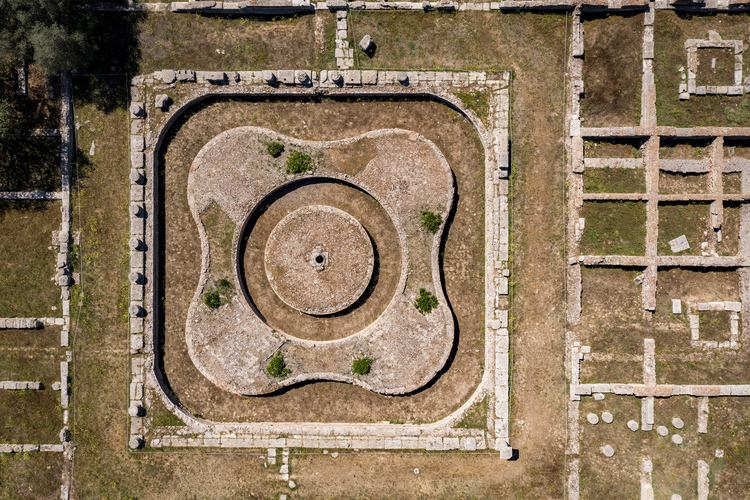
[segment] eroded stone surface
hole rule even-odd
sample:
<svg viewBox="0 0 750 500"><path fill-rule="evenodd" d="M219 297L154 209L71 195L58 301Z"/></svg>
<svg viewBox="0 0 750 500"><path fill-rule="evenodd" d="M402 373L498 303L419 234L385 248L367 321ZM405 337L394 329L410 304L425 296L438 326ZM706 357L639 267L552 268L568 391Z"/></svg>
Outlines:
<svg viewBox="0 0 750 500"><path fill-rule="evenodd" d="M266 276L277 295L288 305L307 314L324 315L342 311L355 302L367 288L373 271L374 257L372 245L366 232L359 222L350 215L334 207L317 205L301 208L286 216L274 229L268 239L265 251Z"/></svg>

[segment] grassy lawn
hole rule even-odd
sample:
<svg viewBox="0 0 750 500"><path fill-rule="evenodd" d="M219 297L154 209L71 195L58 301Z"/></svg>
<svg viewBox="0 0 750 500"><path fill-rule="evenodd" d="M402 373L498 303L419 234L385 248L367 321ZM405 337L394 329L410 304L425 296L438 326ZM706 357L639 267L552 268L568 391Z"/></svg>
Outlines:
<svg viewBox="0 0 750 500"><path fill-rule="evenodd" d="M580 244L582 254L597 255L643 255L645 251L646 224L646 205L642 202L585 202L580 212L580 216L586 219L586 224Z"/></svg>
<svg viewBox="0 0 750 500"><path fill-rule="evenodd" d="M138 40L141 51L140 72L145 73L163 69L226 70L253 70L271 68L286 69L315 67L319 64L331 65L331 60L320 54L314 38L315 14L284 17L259 17L205 16L197 14L178 14L166 13L146 13L138 26ZM330 34L333 15L323 15ZM326 47L326 53L333 53L333 47Z"/></svg>
<svg viewBox="0 0 750 500"><path fill-rule="evenodd" d="M708 241L710 236L703 232L711 231L709 205L697 203L691 204L659 204L659 230L657 251L659 255L674 255L669 245L670 241L682 235L686 236L690 246L688 250L678 253L682 255L701 255L701 243Z"/></svg>
<svg viewBox="0 0 750 500"><path fill-rule="evenodd" d="M640 93L642 64L643 14L632 13L625 15L601 15L587 16L583 18L585 53L585 62L583 66L583 77L585 93L581 103L581 116L588 127L627 126L637 125L640 118Z"/></svg>
<svg viewBox="0 0 750 500"><path fill-rule="evenodd" d="M660 11L656 16L654 30L655 57L654 66L656 89L657 120L659 125L683 127L704 126L746 126L750 120L750 97L746 94L742 96L693 96L687 101L679 101L679 85L682 81L678 69L681 67L686 68L687 58L684 42L688 39L706 39L708 30L715 30L726 40L743 40L746 46L750 43L750 35L747 30L748 14L724 14L694 15L689 13L673 11ZM700 82L712 72L719 72L725 63L720 61L721 57L717 58L717 68L711 69L711 56L706 60L701 48L699 52L699 64L697 82ZM744 70L747 66L746 56L743 60ZM712 85L728 85L724 82ZM734 62L732 58L732 74ZM729 83L733 84L733 76Z"/></svg>
<svg viewBox="0 0 750 500"><path fill-rule="evenodd" d="M60 288L56 286L53 280L56 270L56 255L51 249L53 230L59 230L61 221L60 202L14 201L0 201L0 224L3 228L3 233L0 237L0 251L5 257L0 266L0 317L53 317L61 315Z"/></svg>
<svg viewBox="0 0 750 500"><path fill-rule="evenodd" d="M61 453L40 452L38 453L6 454L0 455L0 496L4 498L23 500L51 499L60 498L60 485L62 481L62 468L63 458Z"/></svg>
<svg viewBox="0 0 750 500"><path fill-rule="evenodd" d="M583 174L584 188L584 192L591 193L642 193L646 191L645 169L613 168L590 168L585 170Z"/></svg>

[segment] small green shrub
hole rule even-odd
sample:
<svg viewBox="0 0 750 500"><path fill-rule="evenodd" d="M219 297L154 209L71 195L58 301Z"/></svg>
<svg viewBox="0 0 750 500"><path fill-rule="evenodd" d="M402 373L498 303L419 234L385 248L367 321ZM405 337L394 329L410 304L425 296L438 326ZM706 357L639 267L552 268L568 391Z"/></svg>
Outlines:
<svg viewBox="0 0 750 500"><path fill-rule="evenodd" d="M269 362L266 369L267 373L273 377L280 378L292 372L286 368L285 362L282 354L280 352L275 354L273 358Z"/></svg>
<svg viewBox="0 0 750 500"><path fill-rule="evenodd" d="M363 358L355 359L352 364L352 369L353 373L357 374L362 375L369 373L371 365L373 360L365 357Z"/></svg>
<svg viewBox="0 0 750 500"><path fill-rule="evenodd" d="M431 310L437 308L438 304L437 298L428 291L420 287L419 296L415 302L415 307L423 314L431 312Z"/></svg>
<svg viewBox="0 0 750 500"><path fill-rule="evenodd" d="M421 213L421 225L424 229L433 234L437 232L440 227L442 223L442 219L441 215L434 213L430 211L424 210Z"/></svg>
<svg viewBox="0 0 750 500"><path fill-rule="evenodd" d="M724 107L724 115L728 121L734 124L739 124L746 125L750 123L750 109L748 109L748 102L746 101L740 104L736 108L728 107Z"/></svg>
<svg viewBox="0 0 750 500"><path fill-rule="evenodd" d="M225 278L223 278L218 281L217 286L225 290L229 290L233 288L231 282Z"/></svg>
<svg viewBox="0 0 750 500"><path fill-rule="evenodd" d="M307 154L297 151L292 151L289 156L288 161L287 159L286 173L291 174L296 174L311 170L313 169L312 158Z"/></svg>
<svg viewBox="0 0 750 500"><path fill-rule="evenodd" d="M207 307L211 309L217 309L221 304L221 300L220 296L218 292L214 290L209 290L204 295L204 302Z"/></svg>
<svg viewBox="0 0 750 500"><path fill-rule="evenodd" d="M277 158L281 155L284 150L284 145L278 142L271 142L267 144L267 153L273 157Z"/></svg>

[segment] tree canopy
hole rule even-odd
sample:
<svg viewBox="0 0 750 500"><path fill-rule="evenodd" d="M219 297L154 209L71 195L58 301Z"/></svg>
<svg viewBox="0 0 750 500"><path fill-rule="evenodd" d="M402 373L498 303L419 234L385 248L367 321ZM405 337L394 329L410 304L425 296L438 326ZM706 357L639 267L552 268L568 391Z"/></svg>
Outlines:
<svg viewBox="0 0 750 500"><path fill-rule="evenodd" d="M87 35L93 20L88 12L81 9L82 0L0 0L0 19L4 19L0 26L0 43L4 49L17 53L34 62L47 74L56 74L63 70L75 69L83 64L92 48L91 37Z"/></svg>

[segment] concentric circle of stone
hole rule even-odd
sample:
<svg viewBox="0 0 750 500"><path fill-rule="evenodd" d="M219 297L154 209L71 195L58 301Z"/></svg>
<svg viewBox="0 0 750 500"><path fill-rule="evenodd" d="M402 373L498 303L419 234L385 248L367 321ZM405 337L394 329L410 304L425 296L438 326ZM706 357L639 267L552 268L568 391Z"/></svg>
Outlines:
<svg viewBox="0 0 750 500"><path fill-rule="evenodd" d="M613 416L610 412L606 412L606 411L602 413L602 419L605 423L610 424L613 422Z"/></svg>
<svg viewBox="0 0 750 500"><path fill-rule="evenodd" d="M668 435L668 431L667 427L663 426L658 426L656 430L657 430L657 432L660 436L664 437Z"/></svg>
<svg viewBox="0 0 750 500"><path fill-rule="evenodd" d="M684 427L684 423L682 419L676 417L672 419L672 425L677 429L681 429Z"/></svg>
<svg viewBox="0 0 750 500"><path fill-rule="evenodd" d="M630 430L634 432L638 430L639 428L639 423L633 420L631 420L627 422L627 425Z"/></svg>
<svg viewBox="0 0 750 500"><path fill-rule="evenodd" d="M592 413L590 413L587 415L587 419L590 424L594 425L598 423L599 422L599 418L596 414Z"/></svg>
<svg viewBox="0 0 750 500"><path fill-rule="evenodd" d="M607 457L612 457L614 454L614 449L609 445L605 445L602 449L602 453Z"/></svg>
<svg viewBox="0 0 750 500"><path fill-rule="evenodd" d="M324 205L313 205L296 210L282 219L272 231L267 241L264 254L266 275L273 290L281 300L291 307L308 314L315 315L333 314L349 307L364 293L372 275L374 263L374 254L371 242L365 230L355 218L340 209Z"/></svg>
<svg viewBox="0 0 750 500"><path fill-rule="evenodd" d="M678 435L679 434L674 434L672 437L672 441L673 443L678 445L682 444L683 440L682 436Z"/></svg>

